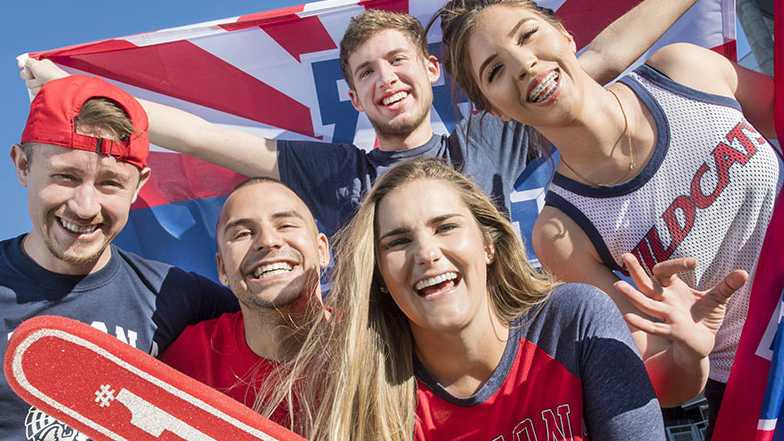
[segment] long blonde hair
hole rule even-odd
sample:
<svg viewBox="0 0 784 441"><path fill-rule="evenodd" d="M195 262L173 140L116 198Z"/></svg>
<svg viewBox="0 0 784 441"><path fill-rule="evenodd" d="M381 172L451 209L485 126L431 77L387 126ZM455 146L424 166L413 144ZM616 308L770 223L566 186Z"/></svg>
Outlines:
<svg viewBox="0 0 784 441"><path fill-rule="evenodd" d="M375 221L377 205L387 194L413 180L426 179L446 182L458 193L476 220L486 240L492 242L495 248L494 261L489 265L487 287L494 313L508 326L515 319L546 298L554 284L550 277L531 268L527 261L524 246L512 224L476 185L449 166L436 159L419 159L399 164L377 181L352 220L339 234L335 247L336 266L327 303L333 315L331 321L318 316L297 358L287 366L288 375L278 386L278 396L296 395L300 406L294 427L309 439L320 441L411 441L414 429L416 383L413 368L414 343L408 321L389 295L381 291L381 277L377 264Z"/></svg>

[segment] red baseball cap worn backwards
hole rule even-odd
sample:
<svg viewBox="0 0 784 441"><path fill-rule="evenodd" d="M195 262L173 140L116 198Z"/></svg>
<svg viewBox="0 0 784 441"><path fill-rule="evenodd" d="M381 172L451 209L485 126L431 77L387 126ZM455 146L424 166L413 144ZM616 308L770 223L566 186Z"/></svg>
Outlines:
<svg viewBox="0 0 784 441"><path fill-rule="evenodd" d="M112 156L118 160L129 163L141 169L145 167L149 151L148 128L148 121L146 113L136 99L119 88L95 77L73 75L60 79L51 81L44 85L31 103L29 116L21 139L21 143L35 143L50 144L68 148L89 151ZM134 132L125 140L113 140L76 133L76 120L84 103L92 98L105 98L111 100L123 110L130 119Z"/></svg>

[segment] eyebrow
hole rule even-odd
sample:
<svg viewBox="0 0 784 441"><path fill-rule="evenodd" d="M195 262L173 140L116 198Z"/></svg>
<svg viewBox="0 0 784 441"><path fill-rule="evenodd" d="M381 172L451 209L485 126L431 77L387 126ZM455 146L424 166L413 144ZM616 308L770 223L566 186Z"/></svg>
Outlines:
<svg viewBox="0 0 784 441"><path fill-rule="evenodd" d="M507 35L508 38L513 38L517 31L526 21L535 20L535 17L524 17L519 21L515 24ZM494 54L489 57L480 65L478 73L480 79L482 77L483 72L489 64L497 58L497 54Z"/></svg>
<svg viewBox="0 0 784 441"><path fill-rule="evenodd" d="M275 220L293 218L299 219L305 222L305 219L302 214L294 210L287 210L274 213L269 217ZM252 223L252 220L248 218L238 218L240 219L235 219L228 222L224 225L223 230L224 232L228 231L232 228Z"/></svg>
<svg viewBox="0 0 784 441"><path fill-rule="evenodd" d="M407 49L403 48L397 48L392 50L391 50L384 54L382 58L388 58L401 52L406 52ZM356 67L353 71L352 75L356 75L360 71L372 63L372 60L369 60L362 63Z"/></svg>
<svg viewBox="0 0 784 441"><path fill-rule="evenodd" d="M447 213L449 214L440 215L432 218L426 223L429 225L438 224L455 217L465 217L461 214L457 213ZM407 227L399 227L387 232L380 236L378 240L381 241L386 238L392 236L399 235L407 233L411 231L411 229Z"/></svg>

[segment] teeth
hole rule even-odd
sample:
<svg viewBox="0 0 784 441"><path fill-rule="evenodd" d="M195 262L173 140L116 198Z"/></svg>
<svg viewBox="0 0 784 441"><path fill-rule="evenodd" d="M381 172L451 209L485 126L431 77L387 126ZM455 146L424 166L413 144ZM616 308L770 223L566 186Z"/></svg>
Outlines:
<svg viewBox="0 0 784 441"><path fill-rule="evenodd" d="M439 284L448 280L453 280L458 277L457 273L453 272L448 272L442 274L419 281L415 285L415 290L421 290L425 288Z"/></svg>
<svg viewBox="0 0 784 441"><path fill-rule="evenodd" d="M255 278L259 278L263 277L268 276L282 272L288 272L292 270L292 266L285 262L276 262L274 263L268 264L257 267L253 274Z"/></svg>
<svg viewBox="0 0 784 441"><path fill-rule="evenodd" d="M544 101L551 96L557 87L557 82L559 75L557 71L553 71L545 77L531 92L528 96L528 101L535 103Z"/></svg>
<svg viewBox="0 0 784 441"><path fill-rule="evenodd" d="M408 93L404 91L400 91L388 97L384 98L382 102L383 102L384 105L388 105L403 99L408 96Z"/></svg>
<svg viewBox="0 0 784 441"><path fill-rule="evenodd" d="M80 234L90 233L94 231L98 228L98 225L81 226L75 223L70 222L64 219L60 218L59 220L61 225L67 230L73 233Z"/></svg>

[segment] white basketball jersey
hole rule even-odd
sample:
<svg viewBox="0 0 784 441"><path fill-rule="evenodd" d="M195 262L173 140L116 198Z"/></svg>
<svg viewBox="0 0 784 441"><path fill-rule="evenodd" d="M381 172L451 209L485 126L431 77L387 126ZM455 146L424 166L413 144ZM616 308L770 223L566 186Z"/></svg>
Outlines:
<svg viewBox="0 0 784 441"><path fill-rule="evenodd" d="M730 299L724 323L717 336L716 345L710 357L712 380L727 382L747 312L754 271L782 178L782 162L778 152L743 117L739 103L733 99L700 92L675 82L649 66L643 66L619 81L631 88L651 113L656 125L656 145L649 161L638 176L627 182L615 186L594 188L556 173L547 195L547 205L557 208L576 222L588 236L606 265L613 270L620 270L622 253L633 252L649 273L656 263L674 258L693 256L699 261L696 270L682 275L683 281L699 290L716 286L731 270L744 269L750 274L749 282Z"/></svg>

